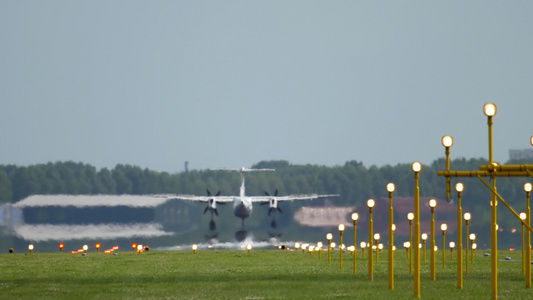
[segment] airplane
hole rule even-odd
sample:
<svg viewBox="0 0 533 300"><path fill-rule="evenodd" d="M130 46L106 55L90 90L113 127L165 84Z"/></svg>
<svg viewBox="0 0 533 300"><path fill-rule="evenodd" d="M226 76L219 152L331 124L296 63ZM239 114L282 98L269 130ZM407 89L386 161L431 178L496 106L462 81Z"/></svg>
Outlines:
<svg viewBox="0 0 533 300"><path fill-rule="evenodd" d="M242 219L242 225L244 229L244 220L251 215L253 207L252 203L257 202L270 205L269 206L268 214L273 216L273 212L277 211L282 212L278 205L280 202L298 200L309 200L328 197L335 197L340 195L334 194L323 195L313 194L309 194L282 196L277 196L277 189L273 196L272 196L265 192L265 196L245 196L245 180L244 173L250 172L267 171L275 171L275 169L249 169L244 167L240 169L215 169L212 171L235 171L240 172L241 176L240 196L219 196L220 192L213 196L207 190L208 196L182 195L166 195L171 199L194 201L207 203L204 214L208 211L218 216L217 204L224 204L229 202L233 202L233 210L235 216ZM271 227L275 227L275 223L272 219Z"/></svg>

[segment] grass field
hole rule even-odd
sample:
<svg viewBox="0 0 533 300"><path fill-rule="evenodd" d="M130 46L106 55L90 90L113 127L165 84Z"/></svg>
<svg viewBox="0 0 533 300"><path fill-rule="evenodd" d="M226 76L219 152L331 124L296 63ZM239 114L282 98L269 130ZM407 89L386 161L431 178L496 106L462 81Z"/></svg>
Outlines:
<svg viewBox="0 0 533 300"><path fill-rule="evenodd" d="M409 264L404 250L396 252L395 290L388 290L387 263L387 252L379 253L379 263L375 265L374 281L368 281L368 260L358 253L357 274L353 275L353 257L345 252L341 271L338 251L333 253L332 263L328 265L327 252L323 253L320 261L317 254L281 250L225 251L205 250L194 254L190 251L148 251L139 255L131 251L121 251L117 255L89 252L86 256L63 253L35 253L31 255L25 253L5 254L0 255L0 299L183 299L413 299L413 277L409 273ZM485 251L478 250L468 275L464 275L464 289L456 289L456 264L447 253L447 267L443 269L441 251L437 255L437 281L430 281L430 264L422 262L421 275L421 289L422 299L490 299L490 258L482 256ZM521 252L500 251L499 258L510 256L515 261L499 261L499 299L533 299L533 289L525 289L525 278L522 274Z"/></svg>

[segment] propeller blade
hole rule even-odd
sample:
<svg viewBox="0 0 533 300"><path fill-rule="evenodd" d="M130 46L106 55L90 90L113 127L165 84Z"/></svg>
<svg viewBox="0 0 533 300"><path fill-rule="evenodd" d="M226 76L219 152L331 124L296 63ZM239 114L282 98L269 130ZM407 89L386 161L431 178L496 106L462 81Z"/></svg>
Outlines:
<svg viewBox="0 0 533 300"><path fill-rule="evenodd" d="M280 207L278 205L277 210L281 213L283 213Z"/></svg>
<svg viewBox="0 0 533 300"><path fill-rule="evenodd" d="M213 210L216 216L218 217L218 213L217 209L215 209Z"/></svg>
<svg viewBox="0 0 533 300"><path fill-rule="evenodd" d="M211 196L211 194L209 190L207 189L206 188L207 195L210 196Z"/></svg>
<svg viewBox="0 0 533 300"><path fill-rule="evenodd" d="M219 196L221 193L220 189L215 196Z"/></svg>
<svg viewBox="0 0 533 300"><path fill-rule="evenodd" d="M266 196L270 196L268 192L264 191L264 193Z"/></svg>
<svg viewBox="0 0 533 300"><path fill-rule="evenodd" d="M204 214L208 211L209 207L206 207L204 210L203 214L204 212Z"/></svg>
<svg viewBox="0 0 533 300"><path fill-rule="evenodd" d="M279 195L278 194L278 189L276 189L275 192L275 196Z"/></svg>

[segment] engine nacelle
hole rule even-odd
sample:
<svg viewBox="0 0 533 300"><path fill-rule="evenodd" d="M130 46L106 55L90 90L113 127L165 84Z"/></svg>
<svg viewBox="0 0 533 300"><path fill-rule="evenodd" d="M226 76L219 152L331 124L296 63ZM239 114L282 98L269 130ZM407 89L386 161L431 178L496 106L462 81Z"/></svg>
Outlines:
<svg viewBox="0 0 533 300"><path fill-rule="evenodd" d="M216 202L214 198L210 198L208 201L208 205L210 209L216 209Z"/></svg>
<svg viewBox="0 0 533 300"><path fill-rule="evenodd" d="M218 212L216 206L216 202L214 198L210 198L207 203L207 205L205 209L204 210L204 214L209 210L213 215L213 213L218 216Z"/></svg>
<svg viewBox="0 0 533 300"><path fill-rule="evenodd" d="M278 203L277 199L273 198L272 197L269 201L269 207L275 209L277 209L278 205Z"/></svg>

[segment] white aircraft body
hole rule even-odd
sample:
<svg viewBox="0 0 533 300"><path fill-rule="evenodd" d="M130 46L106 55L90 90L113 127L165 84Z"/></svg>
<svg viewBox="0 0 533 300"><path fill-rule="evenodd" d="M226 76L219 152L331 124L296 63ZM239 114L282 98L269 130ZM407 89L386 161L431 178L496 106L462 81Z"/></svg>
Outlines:
<svg viewBox="0 0 533 300"><path fill-rule="evenodd" d="M169 199L189 200L190 201L206 202L207 206L204 211L205 214L208 210L212 213L218 215L217 208L217 204L224 204L228 202L233 202L234 215L239 218L241 218L244 225L244 219L249 217L251 215L253 207L252 203L257 202L264 204L269 204L269 215L276 211L282 212L277 203L284 201L301 200L310 200L320 198L340 196L336 194L324 195L310 194L283 196L277 196L277 190L274 196L267 195L263 196L245 196L245 183L244 172L264 171L274 171L274 169L250 169L242 168L240 169L219 169L217 170L230 171L237 171L241 173L241 183L239 196L219 196L220 192L213 196L211 196L208 190L208 196L182 195L168 195Z"/></svg>

